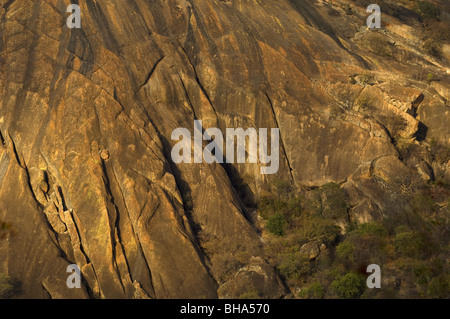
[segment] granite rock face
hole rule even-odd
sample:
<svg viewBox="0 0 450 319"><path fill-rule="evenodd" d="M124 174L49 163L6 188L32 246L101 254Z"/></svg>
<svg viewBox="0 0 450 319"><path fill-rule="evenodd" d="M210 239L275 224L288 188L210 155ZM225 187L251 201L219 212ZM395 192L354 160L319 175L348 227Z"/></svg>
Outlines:
<svg viewBox="0 0 450 319"><path fill-rule="evenodd" d="M335 181L348 192L352 205L349 217L359 222L370 221L393 213L395 188L406 178L413 179L439 174L449 178L448 164L436 163L425 155L416 156L412 164L402 157L393 139L414 140L426 154L423 131L442 145L450 146L448 91L450 84L448 59L436 60L415 50L411 40L399 31L406 24L386 15L384 33L366 29L364 8L355 9L356 13L348 17L341 5L350 1L297 1L113 0L79 1L82 29L69 29L66 25L68 0L0 0L0 219L11 224L16 234L0 242L0 270L21 281L20 297L43 298L132 298L139 296L154 298L201 298L230 297L231 286L243 276L250 286L260 287L266 298L281 298L289 293L274 269L261 258L262 239L246 208L256 202L268 181L279 178L306 189ZM280 128L280 167L276 175L260 175L260 164L176 164L171 160L172 130L182 127L192 130L195 119L202 120L204 128ZM365 48L372 31L384 37L393 51L391 58L378 55ZM222 255L240 255L240 270L230 277L221 277ZM83 274L83 289L68 289L66 267L76 263ZM429 71L441 80L429 84L411 77L415 68Z"/></svg>

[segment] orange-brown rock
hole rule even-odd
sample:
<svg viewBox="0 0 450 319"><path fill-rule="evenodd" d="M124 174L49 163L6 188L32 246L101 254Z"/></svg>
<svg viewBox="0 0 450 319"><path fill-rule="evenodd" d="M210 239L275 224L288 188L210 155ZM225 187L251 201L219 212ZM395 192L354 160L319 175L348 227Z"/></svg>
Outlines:
<svg viewBox="0 0 450 319"><path fill-rule="evenodd" d="M352 219L365 223L392 213L396 201L389 193L398 191L403 178L422 178L415 165L428 162L424 155L414 166L403 163L394 139L426 140L426 134L449 147L448 60L437 60L407 45L413 40L397 18L388 18L392 27L381 30L366 30L364 7L348 15L340 1L296 1L116 0L80 1L82 29L69 29L66 25L68 0L0 0L0 219L11 224L18 232L0 243L0 271L21 281L20 298L212 298L246 292L234 286L243 278L249 287L259 288L267 298L281 298L289 292L275 270L262 258L262 241L245 208L257 200L268 181L280 177L298 188L319 186L329 182L340 183L350 196ZM202 120L205 127L280 128L280 167L276 176L261 176L258 164L174 164L170 157L172 130L180 127L191 128L195 119ZM228 281L219 277L220 255L246 253L239 267L226 269L234 274ZM364 43L371 32L382 34L391 51L387 57L368 50ZM83 274L83 289L68 289L66 267L76 263ZM411 76L417 67L433 74L441 81L430 84ZM438 166L443 176L448 176L448 167ZM238 188L237 180L245 180L245 187Z"/></svg>

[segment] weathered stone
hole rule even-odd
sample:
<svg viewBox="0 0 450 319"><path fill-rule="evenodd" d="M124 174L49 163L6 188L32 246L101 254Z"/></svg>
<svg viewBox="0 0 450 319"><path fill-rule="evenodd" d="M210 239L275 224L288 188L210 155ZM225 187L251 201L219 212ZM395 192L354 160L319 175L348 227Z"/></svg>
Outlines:
<svg viewBox="0 0 450 319"><path fill-rule="evenodd" d="M211 298L248 293L241 284L246 281L265 298L281 298L289 293L274 269L262 257L260 236L248 217L245 204L254 204L272 179L283 179L297 188L316 187L329 182L341 183L351 202L350 218L359 222L378 220L395 211L402 183L434 175L449 179L448 162L434 163L431 155L420 154L417 163L399 155L398 138L420 142L432 138L446 146L450 145L448 118L448 63L426 55L410 42L421 37L413 28L386 14L387 30L367 30L361 18L366 15L365 8L355 7L352 16L336 3L292 0L254 1L157 0L153 1L80 1L82 29L68 29L65 23L67 1L0 0L0 218L19 230L18 235L0 243L0 270L21 281L21 298ZM191 128L194 120L202 120L204 127L280 128L280 168L275 176L260 175L260 164L175 164L170 157L173 130L180 127ZM223 251L235 254L238 246L249 255L225 283L214 275L221 266L210 256ZM84 277L82 290L66 289L67 265L77 263ZM385 39L393 56L380 55L362 45L375 32ZM414 77L416 69L432 72L439 81L426 82ZM313 259L324 249L316 242L303 247ZM220 244L211 252L212 238Z"/></svg>

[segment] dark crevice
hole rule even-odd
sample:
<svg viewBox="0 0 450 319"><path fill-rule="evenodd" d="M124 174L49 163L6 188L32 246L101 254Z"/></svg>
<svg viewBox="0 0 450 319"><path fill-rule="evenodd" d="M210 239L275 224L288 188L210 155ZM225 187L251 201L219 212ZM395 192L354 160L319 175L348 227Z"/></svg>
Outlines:
<svg viewBox="0 0 450 319"><path fill-rule="evenodd" d="M82 242L82 238L80 234L80 232L76 223L73 215L73 211L69 211L70 216L74 225L75 230L79 240L79 248L81 253L82 253L86 260L86 264L91 264L92 269L96 280L98 284L100 282L99 281L94 267L89 258L87 253L85 251ZM86 288L86 290L88 294L91 298L95 298L95 295L93 290L85 280L83 280L83 282ZM84 278L84 276L81 277Z"/></svg>
<svg viewBox="0 0 450 319"><path fill-rule="evenodd" d="M116 273L119 279L124 295L126 291L118 268L116 258L116 246L122 242L122 239L119 226L120 215L119 214L119 210L115 202L115 200L111 190L111 186L106 165L104 160L102 159L101 163L105 185L106 190L109 197L109 200L114 207L115 216L112 216L114 220L114 229L111 224L111 232L113 235L115 230L116 232L119 243L116 242L114 236L111 236L111 240L113 243L112 252L113 256L113 260L116 267ZM128 262L126 262L128 272L131 279L131 274L129 269ZM109 215L110 221L111 217Z"/></svg>
<svg viewBox="0 0 450 319"><path fill-rule="evenodd" d="M6 145L6 142L0 129L0 142L3 147L7 146Z"/></svg>
<svg viewBox="0 0 450 319"><path fill-rule="evenodd" d="M150 293L143 288L146 293L155 297L155 294L153 281L150 268L148 263L143 252L138 236L136 234L133 223L130 224L134 238L137 244L138 251L138 255L144 260L147 269L151 287L153 293ZM116 175L113 168L112 170L112 175L118 187L119 194L121 195L124 206L124 210L126 211L128 218L131 222L131 218L129 212L126 206L125 197L121 189ZM124 257L129 273L131 281L134 282L132 271L128 261L126 257L126 251L122 245ZM116 221L116 227L118 231L120 231L119 226L119 221ZM119 232L118 237L120 241L123 241Z"/></svg>
<svg viewBox="0 0 450 319"><path fill-rule="evenodd" d="M362 57L356 53L346 48L342 43L339 37L336 33L332 25L320 15L320 14L311 4L306 1L300 0L289 0L294 9L305 19L307 24L312 27L322 32L331 38L338 46L356 59L366 70L371 70L370 64Z"/></svg>
<svg viewBox="0 0 450 319"><path fill-rule="evenodd" d="M180 43L180 47L184 53L194 73L195 79L200 89L207 99L213 110L217 117L217 112L206 90L202 84L198 76L196 69L191 60L189 56L182 45Z"/></svg>
<svg viewBox="0 0 450 319"><path fill-rule="evenodd" d="M18 152L16 148L16 146L10 134L9 137L11 144L12 149L15 156L16 160L21 168L26 169L25 165L24 165L22 160L21 160Z"/></svg>
<svg viewBox="0 0 450 319"><path fill-rule="evenodd" d="M8 0L3 6L3 7L5 10L6 12L12 4L13 2L14 4L15 0Z"/></svg>
<svg viewBox="0 0 450 319"><path fill-rule="evenodd" d="M58 193L61 200L61 205L63 209L63 211L67 211L68 209L66 205L66 202L64 198L63 192L60 186L57 186L57 189L56 189Z"/></svg>
<svg viewBox="0 0 450 319"><path fill-rule="evenodd" d="M136 94L148 83L157 67L160 63L165 57L166 56L161 56L163 57L159 58L150 71L146 78L144 82L138 89L135 93Z"/></svg>
<svg viewBox="0 0 450 319"><path fill-rule="evenodd" d="M418 115L417 112L418 108L424 99L424 95L422 94L421 93L417 99L411 103L412 108L412 112L411 117L412 115L415 119Z"/></svg>
<svg viewBox="0 0 450 319"><path fill-rule="evenodd" d="M69 211L70 216L74 225L76 232L80 242L79 245L80 250L83 254L85 257L87 265L88 264L92 263L91 262L89 258L87 253L85 251L82 242L81 238L82 238L79 230L74 218L73 213L72 211Z"/></svg>
<svg viewBox="0 0 450 319"><path fill-rule="evenodd" d="M153 291L153 295L156 299L157 298L156 294L155 287L153 280L153 275L149 264L145 255L140 241L138 237L136 235L136 240L137 246L144 262L148 270L149 274L150 281L151 287Z"/></svg>
<svg viewBox="0 0 450 319"><path fill-rule="evenodd" d="M43 283L41 283L41 286L45 293L48 297L48 299L53 299L53 298L52 296Z"/></svg>
<svg viewBox="0 0 450 319"><path fill-rule="evenodd" d="M38 211L41 213L39 216L44 224L46 225L50 233L50 239L54 244L59 253L59 257L63 258L65 260L70 264L75 263L72 261L70 261L66 253L60 246L58 242L58 238L59 236L57 232L53 228L47 218L44 212L44 207L37 199L32 187L30 177L27 166L26 167L25 163L21 164L17 150L14 142L11 136L9 136L13 151L20 166L24 171L26 175L27 184L29 188L31 196L36 203ZM46 172L44 172L44 179L48 184L48 176ZM63 199L61 188L58 187L58 191L62 199Z"/></svg>
<svg viewBox="0 0 450 319"><path fill-rule="evenodd" d="M44 207L37 198L33 190L33 188L31 184L31 181L27 166L26 165L24 159L22 162L21 160L15 144L11 136L9 136L13 152L20 167L24 170L26 177L26 181L32 196L37 205L37 208L43 212Z"/></svg>
<svg viewBox="0 0 450 319"><path fill-rule="evenodd" d="M424 123L420 122L418 124L418 129L415 135L413 136L417 139L416 140L420 142L425 140L427 136L428 130L428 128Z"/></svg>
<svg viewBox="0 0 450 319"><path fill-rule="evenodd" d="M245 218L252 224L250 215L247 210L246 205L244 205L245 199L245 195L242 194L242 189L243 187L242 182L243 180L238 172L234 166L228 162L224 154L223 153L224 158L223 163L220 163L227 175L233 188L233 191L237 194L237 198L239 198L239 205ZM219 120L217 112L206 90L203 86L198 76L195 68L186 52L182 46L180 46L193 70L196 82L202 92L208 101L216 116L217 120ZM187 99L191 107L195 121L198 119L195 113L195 109L193 104L190 98L186 87L180 75L179 77L182 85ZM253 206L256 204L252 202L248 205ZM202 134L206 133L202 126Z"/></svg>
<svg viewBox="0 0 450 319"><path fill-rule="evenodd" d="M281 145L283 150L283 154L286 159L287 164L289 169L290 175L293 182L295 185L295 180L293 174L293 170L289 161L289 159L287 155L286 148L281 134L281 130L276 115L274 108L274 106L268 94L266 92L265 94L266 96L270 106L272 113L274 119L277 127L278 128L280 129L280 137Z"/></svg>
<svg viewBox="0 0 450 319"><path fill-rule="evenodd" d="M201 227L195 220L193 213L193 201L189 184L182 179L180 170L178 168L170 159L171 158L170 153L171 147L169 141L161 133L148 114L145 112L150 123L151 123L163 145L163 152L166 162L169 165L168 170L173 176L175 180L176 186L182 198L182 203L185 214L189 224L189 226L193 233L192 243L194 248L197 252L199 259L214 282L218 284L211 271L210 267L207 265L212 263L211 262L201 246L198 235L201 231Z"/></svg>
<svg viewBox="0 0 450 319"><path fill-rule="evenodd" d="M194 120L198 120L198 118L197 118L194 105L191 100L189 94L185 85L180 75L179 74L179 78L187 99L191 108L194 118ZM202 129L202 134L203 132L203 127Z"/></svg>

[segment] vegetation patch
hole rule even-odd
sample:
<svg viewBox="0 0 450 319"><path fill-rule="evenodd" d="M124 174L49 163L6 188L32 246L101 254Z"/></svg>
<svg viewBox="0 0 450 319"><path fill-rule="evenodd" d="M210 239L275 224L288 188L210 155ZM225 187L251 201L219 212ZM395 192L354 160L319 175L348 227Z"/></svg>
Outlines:
<svg viewBox="0 0 450 319"><path fill-rule="evenodd" d="M330 183L309 191L297 191L289 184L277 180L269 186L267 193L259 202L259 210L266 222L266 243L264 249L266 259L277 268L281 276L296 294L296 297L305 299L338 298L350 299L361 298L449 298L450 269L446 261L448 257L450 232L448 219L436 214L441 208L430 194L434 194L445 186L428 184L412 191L404 209L384 218L382 222L374 222L359 224L348 222L348 212L349 206L345 192L336 184ZM394 280L384 284L384 289L369 289L366 285L367 274L366 269L369 264L380 265L382 275ZM449 193L440 191L440 201L450 201ZM313 247L314 253L304 247ZM346 225L345 231L341 226Z"/></svg>

